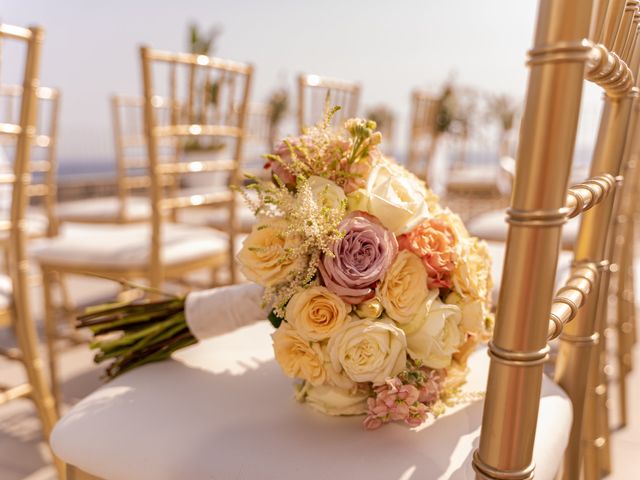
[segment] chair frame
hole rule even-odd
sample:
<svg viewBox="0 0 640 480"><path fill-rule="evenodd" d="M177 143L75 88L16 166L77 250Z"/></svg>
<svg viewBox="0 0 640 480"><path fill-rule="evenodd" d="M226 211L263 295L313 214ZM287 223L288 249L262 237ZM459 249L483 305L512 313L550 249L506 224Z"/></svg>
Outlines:
<svg viewBox="0 0 640 480"><path fill-rule="evenodd" d="M330 95L334 95L329 99L332 105L338 105L342 107L343 115L346 118L354 117L357 113L360 101L362 87L359 83L311 74L300 74L298 77L298 94L297 117L298 130L301 134L306 126L305 119L311 106L307 105L305 93L311 89L325 89ZM317 120L322 121L322 112ZM322 106L324 109L324 100Z"/></svg>
<svg viewBox="0 0 640 480"><path fill-rule="evenodd" d="M638 1L600 0L591 15L593 0L541 0L533 49L529 53L530 74L526 106L521 125L516 177L508 216L509 230L494 336L488 347L491 359L480 444L474 455L473 465L479 479L533 479L535 467L532 460L543 366L549 354L548 340L561 337L555 379L569 393L574 409L572 429L561 475L562 479L578 479L584 465L585 478L597 478L606 470L608 457L607 426L597 419L605 415L606 388L602 383L600 334L603 328L612 248L612 223L616 210L616 190L621 181L627 132L635 123L630 114L638 92L635 81L640 55L636 17ZM605 91L604 109L591 169L592 178L567 190L580 106L582 85L585 78L600 85ZM540 262L539 258L557 259L560 247L562 224L570 217L583 212L584 216L574 251L575 261L569 281L553 296L556 261Z"/></svg>
<svg viewBox="0 0 640 480"><path fill-rule="evenodd" d="M26 42L27 50L23 78L22 93L19 125L5 123L0 125L0 134L16 135L17 139L13 174L2 175L0 182L13 185L10 218L10 240L8 248L8 268L13 285L13 304L9 313L13 318L12 324L18 341L19 353L10 356L23 362L29 383L3 391L0 397L0 403L22 397L30 397L34 402L42 425L44 436L48 438L58 417L56 411L54 400L45 376L38 350L37 334L32 317L29 299L29 265L27 261L27 234L24 220L30 191L30 162L33 144L37 141L36 132L36 122L39 86L39 78L41 51L44 35L43 29L35 26L26 28L0 24L0 37ZM64 475L62 462L54 458L60 475Z"/></svg>
<svg viewBox="0 0 640 480"><path fill-rule="evenodd" d="M429 180L428 176L432 166L432 162L439 136L436 123L440 103L438 98L427 91L417 89L411 92L411 107L409 131L409 138L407 160L407 168L413 171L418 171L418 162L422 156L419 147L419 143L428 138L428 144L426 152L424 154L424 167L422 171L422 178Z"/></svg>
<svg viewBox="0 0 640 480"><path fill-rule="evenodd" d="M149 182L152 211L151 221L150 256L148 264L141 268L136 267L121 269L98 268L92 265L70 266L53 262L39 262L43 277L46 333L52 389L59 404L61 397L57 376L56 331L57 326L52 291L52 286L58 278L66 274L85 275L89 272L98 272L104 276L116 279L133 279L146 278L152 288L160 288L165 279L179 279L190 272L206 268L215 271L226 263L230 269L232 284L236 277L234 255L235 234L237 230L236 219L236 196L231 192L202 194L171 198L164 198L167 177L173 177L184 173L206 171L229 171L233 180L237 179L245 133L244 123L250 96L253 69L251 65L200 55L160 51L143 46L140 50L144 97L144 124L149 164ZM190 77L193 82L196 67L211 68L241 75L245 81L242 103L236 112L239 116L237 127L219 125L182 124L177 122L179 105L176 101L175 81L170 102L172 106L172 124L168 126L156 125L154 113L159 101L166 101L154 95L154 86L151 68L153 62L169 63L174 71L178 65L192 66ZM162 244L162 224L168 220L167 212L172 213L177 209L214 204L227 205L230 213L229 246L225 253L218 255L164 267L161 260ZM162 138L184 138L197 135L226 135L237 139L232 160L221 160L163 163L159 161L159 145Z"/></svg>

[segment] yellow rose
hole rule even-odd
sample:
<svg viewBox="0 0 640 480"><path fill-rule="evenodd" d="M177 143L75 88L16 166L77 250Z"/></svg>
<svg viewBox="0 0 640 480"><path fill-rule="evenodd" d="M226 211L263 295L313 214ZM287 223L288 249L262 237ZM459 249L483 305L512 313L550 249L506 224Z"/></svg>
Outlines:
<svg viewBox="0 0 640 480"><path fill-rule="evenodd" d="M312 408L325 414L334 416L343 415L359 415L367 412L367 404L368 392L356 389L345 389L325 384L325 385L316 386L308 385L304 390L304 399Z"/></svg>
<svg viewBox="0 0 640 480"><path fill-rule="evenodd" d="M398 254L377 288L377 294L388 316L399 324L405 324L413 320L418 313L424 310L425 304L429 296L437 295L437 290L429 291L427 287L427 273L422 261L419 257L407 250L402 250Z"/></svg>
<svg viewBox="0 0 640 480"><path fill-rule="evenodd" d="M237 256L243 274L250 280L263 286L268 287L284 282L292 272L302 267L306 259L300 256L288 258L287 252L300 245L301 241L298 236L285 234L286 224L285 219L264 218L252 227L251 233L245 238L242 248Z"/></svg>
<svg viewBox="0 0 640 480"><path fill-rule="evenodd" d="M356 382L371 382L375 385L380 385L388 378L397 375L405 368L406 360L406 339L403 331L396 327L390 319L375 321L368 319L353 319L346 323L344 327L332 336L328 344L328 350L333 367L338 371L344 371L349 378Z"/></svg>
<svg viewBox="0 0 640 480"><path fill-rule="evenodd" d="M407 350L412 359L422 361L425 366L436 369L449 367L453 356L465 339L459 327L461 320L461 312L457 306L444 304L440 299L436 298L430 302L427 314L417 318L409 324L402 326L407 338Z"/></svg>
<svg viewBox="0 0 640 480"><path fill-rule="evenodd" d="M454 291L460 294L463 298L469 296L476 299L483 300L489 300L492 289L491 266L491 258L486 242L481 241L474 237L471 237L460 244L460 252L452 276Z"/></svg>
<svg viewBox="0 0 640 480"><path fill-rule="evenodd" d="M302 337L310 341L321 341L327 339L346 322L350 307L344 301L324 287L320 286L313 286L302 290L292 296L287 306L285 318L289 324L295 328Z"/></svg>
<svg viewBox="0 0 640 480"><path fill-rule="evenodd" d="M299 378L307 381L313 385L319 385L323 384L326 378L326 373L324 367L324 358L320 345L316 343L312 343L306 340L293 328L286 323L282 323L279 329L272 334L273 346L276 359L287 376L294 378Z"/></svg>
<svg viewBox="0 0 640 480"><path fill-rule="evenodd" d="M357 195L367 196L367 201L356 196L354 200L369 213L377 217L384 226L397 235L408 232L427 218L431 217L427 200L427 190L419 180L399 167L387 161L382 161L374 166L369 176L365 190L366 194L358 189Z"/></svg>
<svg viewBox="0 0 640 480"><path fill-rule="evenodd" d="M317 204L321 206L334 210L339 210L346 201L346 196L342 188L337 185L332 181L322 177L316 176L310 176L308 179L308 185Z"/></svg>

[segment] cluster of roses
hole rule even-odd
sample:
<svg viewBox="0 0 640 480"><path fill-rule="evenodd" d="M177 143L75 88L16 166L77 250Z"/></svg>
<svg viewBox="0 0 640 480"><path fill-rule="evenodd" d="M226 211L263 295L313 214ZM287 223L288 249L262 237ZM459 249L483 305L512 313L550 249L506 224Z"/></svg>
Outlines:
<svg viewBox="0 0 640 480"><path fill-rule="evenodd" d="M325 413L333 415L366 414L365 427L374 429L389 421L402 421L414 427L440 408L442 399L450 396L464 381L469 353L490 331L490 258L485 244L468 235L459 217L439 205L437 197L415 176L380 154L376 146L380 139L370 122L356 119L346 123L346 135L323 127L280 143L269 163L283 196L263 195L257 209L258 221L238 256L244 275L268 289L287 292L273 308L279 327L273 335L275 356L286 375L303 381L298 385L298 399ZM308 241L324 228L332 229L331 240L319 250ZM301 282L300 272L311 267L312 275ZM300 223L295 209L305 209L305 220ZM322 227L334 218L336 227Z"/></svg>

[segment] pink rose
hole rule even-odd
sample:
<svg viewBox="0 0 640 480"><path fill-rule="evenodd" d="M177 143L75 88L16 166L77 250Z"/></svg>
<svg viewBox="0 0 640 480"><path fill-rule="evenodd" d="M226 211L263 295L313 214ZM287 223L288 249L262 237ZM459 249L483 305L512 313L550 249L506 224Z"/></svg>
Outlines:
<svg viewBox="0 0 640 480"><path fill-rule="evenodd" d="M428 275L428 289L441 288L452 288L451 276L455 265L456 255L454 250L455 236L453 229L443 219L429 219L409 232L398 237L398 242L400 250L408 250L422 258Z"/></svg>
<svg viewBox="0 0 640 480"><path fill-rule="evenodd" d="M396 256L398 249L398 245L394 235L389 231L374 217L364 212L356 211L349 214L339 225L339 229L345 233L343 238L335 242L331 249L333 256L323 254L319 266L320 275L325 286L331 291L339 296L346 302L352 304L357 304L374 296L376 283L380 280Z"/></svg>

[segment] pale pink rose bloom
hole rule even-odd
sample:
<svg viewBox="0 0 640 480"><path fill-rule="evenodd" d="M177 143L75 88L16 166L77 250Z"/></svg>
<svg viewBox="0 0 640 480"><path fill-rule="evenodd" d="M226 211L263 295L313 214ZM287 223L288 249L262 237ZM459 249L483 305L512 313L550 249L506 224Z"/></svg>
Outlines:
<svg viewBox="0 0 640 480"><path fill-rule="evenodd" d="M359 211L353 211L343 219L338 228L344 233L344 237L333 244L331 248L333 256L323 255L319 264L320 275L324 285L332 292L341 297L347 304L358 304L375 296L375 288L377 283L386 272L397 254L398 246L395 236L380 223L377 218L365 212Z"/></svg>
<svg viewBox="0 0 640 480"><path fill-rule="evenodd" d="M427 287L431 289L438 288L452 288L451 275L455 266L456 254L454 249L455 241L455 236L452 228L443 219L429 219L409 232L398 237L399 250L408 250L420 257L423 261L428 275Z"/></svg>

